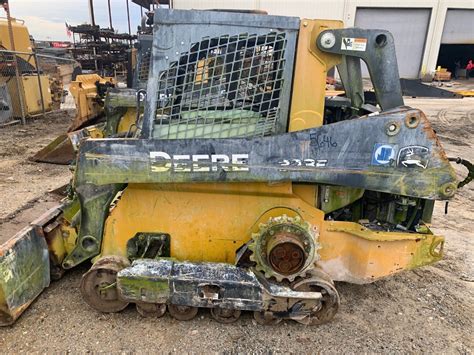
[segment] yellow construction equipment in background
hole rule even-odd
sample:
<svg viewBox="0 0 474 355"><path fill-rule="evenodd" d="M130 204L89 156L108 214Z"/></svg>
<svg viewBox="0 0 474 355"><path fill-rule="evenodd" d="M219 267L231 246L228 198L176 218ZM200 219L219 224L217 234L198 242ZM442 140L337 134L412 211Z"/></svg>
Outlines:
<svg viewBox="0 0 474 355"><path fill-rule="evenodd" d="M11 24L13 33L14 45L15 51L26 53L32 53L33 47L28 29L24 24L24 21L17 19L11 18ZM0 48L7 50L13 50L13 46L11 42L10 37L7 19L0 18ZM34 59L30 55L26 54L20 54L19 56L24 60L28 62L30 65L35 66Z"/></svg>
<svg viewBox="0 0 474 355"><path fill-rule="evenodd" d="M86 125L103 114L104 110L104 100L105 93L109 87L113 87L116 83L114 79L110 77L103 78L96 74L85 74L81 75L78 75L75 80L71 82L69 89L74 98L76 110L76 115L73 122L69 128L69 132L76 130Z"/></svg>
<svg viewBox="0 0 474 355"><path fill-rule="evenodd" d="M95 125L99 120L104 119L104 103L105 95L108 89L115 86L115 80L109 77L103 78L96 74L85 74L83 75L77 75L76 79L70 83L69 89L74 99L76 109L74 118L66 133L60 135L49 144L37 152L37 153L29 159L33 161L57 164L68 164L73 161L76 154L77 147L79 140L91 137L94 138L99 138L104 136L105 123ZM120 127L125 123L131 124L129 117L136 117L135 110L131 109L132 115L125 115L123 123L121 119ZM120 129L125 131L129 129L129 125Z"/></svg>
<svg viewBox="0 0 474 355"><path fill-rule="evenodd" d="M0 19L0 85L5 86L9 95L13 110L13 116L18 117L33 116L53 109L53 101L50 83L50 76L46 74L39 74L33 50L34 48L27 28L22 20L12 19L11 23L14 45L11 44L8 22L6 19ZM59 92L62 96L62 87L58 87L57 82L53 89L56 90L55 95ZM18 74L18 83L16 76Z"/></svg>

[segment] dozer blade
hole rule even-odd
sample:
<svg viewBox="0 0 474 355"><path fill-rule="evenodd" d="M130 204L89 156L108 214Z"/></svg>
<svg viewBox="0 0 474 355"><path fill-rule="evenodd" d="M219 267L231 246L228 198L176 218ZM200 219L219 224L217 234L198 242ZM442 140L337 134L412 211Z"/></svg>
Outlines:
<svg viewBox="0 0 474 355"><path fill-rule="evenodd" d="M48 247L45 235L52 221L56 220L61 213L61 204L51 209L30 224L6 242L0 246L0 326L4 326L12 324L35 299L50 283L50 257Z"/></svg>
<svg viewBox="0 0 474 355"><path fill-rule="evenodd" d="M70 164L74 158L76 154L68 134L62 134L55 139L49 144L45 147L39 151L33 156L28 159L32 161L65 165Z"/></svg>
<svg viewBox="0 0 474 355"><path fill-rule="evenodd" d="M47 244L40 231L37 227L29 226L22 230L4 244L0 246L0 326L11 325L33 301L50 283L50 274L49 257Z"/></svg>

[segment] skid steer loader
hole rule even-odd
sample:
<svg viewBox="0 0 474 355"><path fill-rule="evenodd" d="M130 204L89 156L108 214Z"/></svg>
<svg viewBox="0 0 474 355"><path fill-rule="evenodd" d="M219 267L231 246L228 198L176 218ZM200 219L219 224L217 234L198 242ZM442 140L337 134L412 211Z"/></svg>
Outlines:
<svg viewBox="0 0 474 355"><path fill-rule="evenodd" d="M208 308L217 322L235 322L243 311L251 311L259 324L275 324L286 318L314 326L331 320L339 308L339 297L334 282L369 283L398 272L433 263L443 258L444 237L432 234L429 225L435 200L447 200L456 193L458 180L428 120L421 111L405 106L401 95L393 38L386 30L343 29L340 21L314 20L249 13L157 9L146 91L110 90L106 102L110 134L104 139L88 139L80 143L69 196L63 203L29 225L0 249L0 324L11 324L50 282L77 265L90 260L94 264L81 280L80 290L86 303L101 312L119 312L132 303L143 316L161 317L167 311L177 320L191 320L200 308ZM336 65L348 97L325 101L326 72ZM378 106L364 101L360 64L363 59L369 70ZM126 134L114 135L122 111L135 106L137 114Z"/></svg>

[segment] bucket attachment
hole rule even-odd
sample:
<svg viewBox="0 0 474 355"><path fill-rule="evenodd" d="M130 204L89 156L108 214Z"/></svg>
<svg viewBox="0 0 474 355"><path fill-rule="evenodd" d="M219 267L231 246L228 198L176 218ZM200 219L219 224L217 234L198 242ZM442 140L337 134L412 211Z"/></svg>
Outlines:
<svg viewBox="0 0 474 355"><path fill-rule="evenodd" d="M90 137L95 138L103 138L103 125L97 124L99 125L93 125L68 133L60 135L49 144L36 153L36 154L28 159L31 161L65 165L71 164L74 159L75 159L79 144L83 140Z"/></svg>
<svg viewBox="0 0 474 355"><path fill-rule="evenodd" d="M65 165L70 164L75 157L75 152L72 144L68 134L61 134L49 144L34 155L30 159L31 161L48 163Z"/></svg>
<svg viewBox="0 0 474 355"><path fill-rule="evenodd" d="M0 326L11 325L20 315L50 283L50 269L48 247L45 239L43 238L41 228L31 225L22 230L4 244L0 246Z"/></svg>
<svg viewBox="0 0 474 355"><path fill-rule="evenodd" d="M0 326L11 325L45 288L49 286L51 278L51 262L55 262L54 233L58 227L57 219L62 213L62 205L58 205L45 213L10 239L0 246ZM50 254L48 244L51 244L52 254Z"/></svg>

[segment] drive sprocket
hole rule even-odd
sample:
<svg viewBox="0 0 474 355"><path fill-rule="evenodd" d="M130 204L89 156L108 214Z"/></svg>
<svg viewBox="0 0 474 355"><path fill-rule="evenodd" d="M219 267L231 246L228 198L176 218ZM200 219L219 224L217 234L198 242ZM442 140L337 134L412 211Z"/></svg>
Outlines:
<svg viewBox="0 0 474 355"><path fill-rule="evenodd" d="M319 235L318 228L303 220L299 216L291 217L285 215L270 218L267 223L260 224L258 233L252 233L252 240L248 247L252 253L249 259L256 263L256 270L261 271L267 279L273 277L278 281L288 280L291 282L298 276L304 277L305 274L314 267L314 264L319 258L317 251L320 247L317 241Z"/></svg>

